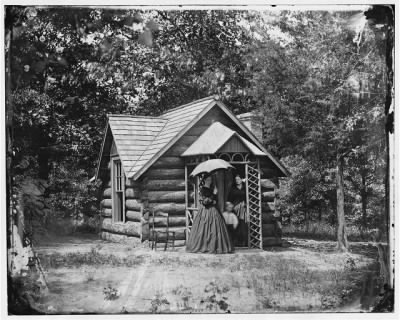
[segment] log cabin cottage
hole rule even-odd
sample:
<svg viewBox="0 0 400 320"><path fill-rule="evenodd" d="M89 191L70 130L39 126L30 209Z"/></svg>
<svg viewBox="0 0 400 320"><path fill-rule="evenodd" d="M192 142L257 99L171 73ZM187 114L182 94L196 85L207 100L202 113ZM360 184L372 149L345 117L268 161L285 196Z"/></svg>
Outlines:
<svg viewBox="0 0 400 320"><path fill-rule="evenodd" d="M261 126L255 121L250 113L236 116L214 95L170 110L158 117L123 115L109 115L98 164L96 178L101 179L103 187L101 206L101 238L117 241L133 239L144 241L149 238L149 216L150 211L169 213L169 229L175 231L177 239L184 243L199 205L198 193L199 183L198 178L190 178L190 172L202 161L213 158L221 158L231 163L246 181L247 203L250 218L249 229L249 247L260 248L281 243L280 235L273 220L279 213L277 203L279 183L277 178L287 176L288 172L281 163L266 150L260 141ZM217 206L222 211L234 178L231 172L218 171L217 176L218 198ZM160 216L155 218L155 228L166 228L166 219Z"/></svg>

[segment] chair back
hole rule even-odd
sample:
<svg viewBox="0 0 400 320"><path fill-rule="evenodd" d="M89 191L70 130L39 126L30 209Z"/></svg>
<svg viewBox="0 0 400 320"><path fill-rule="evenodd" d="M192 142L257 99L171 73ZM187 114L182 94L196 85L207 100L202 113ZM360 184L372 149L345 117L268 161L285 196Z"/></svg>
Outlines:
<svg viewBox="0 0 400 320"><path fill-rule="evenodd" d="M163 217L166 218L166 231L168 234L169 230L169 213L161 212L159 212L158 215L159 217Z"/></svg>
<svg viewBox="0 0 400 320"><path fill-rule="evenodd" d="M170 231L169 230L169 213L163 212L159 210L152 210L152 219L151 226L152 224L152 229L155 230L155 218L158 217L162 217L166 218L166 232Z"/></svg>

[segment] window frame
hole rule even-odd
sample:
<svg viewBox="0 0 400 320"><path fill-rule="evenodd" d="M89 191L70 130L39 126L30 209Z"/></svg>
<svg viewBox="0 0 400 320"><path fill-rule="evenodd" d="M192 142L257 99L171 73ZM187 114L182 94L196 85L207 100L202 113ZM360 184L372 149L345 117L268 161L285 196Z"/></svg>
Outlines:
<svg viewBox="0 0 400 320"><path fill-rule="evenodd" d="M125 195L125 176L120 157L116 156L111 159L112 163L111 168L112 193L112 222L119 222L126 223Z"/></svg>

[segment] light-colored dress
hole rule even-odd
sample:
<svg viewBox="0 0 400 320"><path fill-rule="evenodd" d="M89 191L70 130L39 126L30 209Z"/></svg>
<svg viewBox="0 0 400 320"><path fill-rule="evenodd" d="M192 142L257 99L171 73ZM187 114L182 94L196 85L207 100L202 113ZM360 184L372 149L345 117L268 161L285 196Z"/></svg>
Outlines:
<svg viewBox="0 0 400 320"><path fill-rule="evenodd" d="M232 212L227 212L227 211L223 213L223 216L227 225L232 225L234 229L236 229L238 225L239 222L237 216Z"/></svg>

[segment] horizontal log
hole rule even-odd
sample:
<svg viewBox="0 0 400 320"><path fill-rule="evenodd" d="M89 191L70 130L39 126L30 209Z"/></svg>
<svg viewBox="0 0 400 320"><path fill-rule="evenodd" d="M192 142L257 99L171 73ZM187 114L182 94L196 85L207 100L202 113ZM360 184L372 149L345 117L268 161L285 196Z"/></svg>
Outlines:
<svg viewBox="0 0 400 320"><path fill-rule="evenodd" d="M190 135L186 134L180 138L177 142L177 144L180 144L189 146L198 139L199 136L197 135Z"/></svg>
<svg viewBox="0 0 400 320"><path fill-rule="evenodd" d="M135 188L129 187L125 189L125 197L128 199L139 199L140 197L140 192L139 188ZM103 198L106 199L111 199L112 197L112 188L105 188L103 192Z"/></svg>
<svg viewBox="0 0 400 320"><path fill-rule="evenodd" d="M279 218L275 216L274 212L272 211L268 211L270 212L263 212L262 214L262 218L263 224L272 223L273 223L278 220L279 220Z"/></svg>
<svg viewBox="0 0 400 320"><path fill-rule="evenodd" d="M184 240L186 237L186 228L184 227L173 227L168 229L171 232L175 232L175 240ZM158 238L162 240L165 240L166 238L166 232L165 234L166 229L165 227L161 227L159 228L155 228L155 231L158 232ZM150 237L149 235L150 240L152 239L151 235L152 233L150 230Z"/></svg>
<svg viewBox="0 0 400 320"><path fill-rule="evenodd" d="M106 231L102 231L100 234L101 239L114 242L127 243L136 245L140 244L140 238L136 236L131 236L115 233L110 232Z"/></svg>
<svg viewBox="0 0 400 320"><path fill-rule="evenodd" d="M128 221L124 223L122 222L112 222L112 218L104 218L102 222L101 228L106 231L119 234L129 235L136 236L140 237L141 231L141 224L140 222L136 222Z"/></svg>
<svg viewBox="0 0 400 320"><path fill-rule="evenodd" d="M183 167L184 167L184 159L180 157L174 156L166 157L168 156L163 156L152 165L153 168L159 168L164 169L166 168L179 169Z"/></svg>
<svg viewBox="0 0 400 320"><path fill-rule="evenodd" d="M106 188L105 190L104 188L103 194L103 198L106 199L111 199L112 192L112 188Z"/></svg>
<svg viewBox="0 0 400 320"><path fill-rule="evenodd" d="M129 199L136 199L140 198L140 192L139 188L135 187L134 188L130 187L127 187L125 190L125 197ZM103 192L103 198L106 199L111 199L112 191L112 189L110 188L105 188Z"/></svg>
<svg viewBox="0 0 400 320"><path fill-rule="evenodd" d="M146 173L146 177L150 178L161 179L165 178L170 179L177 179L179 178L184 179L185 175L185 171L183 167L179 169L151 169Z"/></svg>
<svg viewBox="0 0 400 320"><path fill-rule="evenodd" d="M148 205L156 211L159 211L168 213L172 215L180 215L185 216L185 204L175 203L151 203Z"/></svg>
<svg viewBox="0 0 400 320"><path fill-rule="evenodd" d="M141 211L143 204L137 200L133 199L127 199L125 202L125 206L127 210L137 211Z"/></svg>
<svg viewBox="0 0 400 320"><path fill-rule="evenodd" d="M110 199L103 199L101 202L102 209L103 208L110 208L111 210L112 206L112 200Z"/></svg>
<svg viewBox="0 0 400 320"><path fill-rule="evenodd" d="M274 201L275 197L275 191L265 191L267 192L262 192L262 201L267 202L269 202Z"/></svg>
<svg viewBox="0 0 400 320"><path fill-rule="evenodd" d="M142 213L139 211L135 211L130 210L126 211L126 220L131 221L138 222L142 221L141 220Z"/></svg>
<svg viewBox="0 0 400 320"><path fill-rule="evenodd" d="M266 168L262 168L261 170L261 174L263 178L272 178L277 176L278 175L278 171L274 169Z"/></svg>
<svg viewBox="0 0 400 320"><path fill-rule="evenodd" d="M141 196L139 188L135 187L127 187L125 191L125 195L126 199L140 199L140 195Z"/></svg>
<svg viewBox="0 0 400 320"><path fill-rule="evenodd" d="M185 203L185 192L184 190L182 191L150 191L143 194L144 198L148 199L150 202L155 203L163 203L170 202L181 203Z"/></svg>
<svg viewBox="0 0 400 320"><path fill-rule="evenodd" d="M263 237L274 237L278 236L277 229L276 230L276 225L277 224L273 223L262 224L262 233Z"/></svg>
<svg viewBox="0 0 400 320"><path fill-rule="evenodd" d="M166 156L180 156L187 150L190 145L191 144L176 144L166 152Z"/></svg>
<svg viewBox="0 0 400 320"><path fill-rule="evenodd" d="M263 189L273 189L277 188L277 186L272 180L268 179L261 179L261 187L263 192Z"/></svg>
<svg viewBox="0 0 400 320"><path fill-rule="evenodd" d="M271 211L275 211L275 206L274 202L262 202L262 211L265 212Z"/></svg>
<svg viewBox="0 0 400 320"><path fill-rule="evenodd" d="M140 186L140 182L138 181L136 181L127 177L126 176L125 185L127 187L134 187L139 188Z"/></svg>
<svg viewBox="0 0 400 320"><path fill-rule="evenodd" d="M276 246L281 246L282 244L282 239L278 237L263 237L263 247Z"/></svg>
<svg viewBox="0 0 400 320"><path fill-rule="evenodd" d="M170 216L169 219L169 227L176 227L180 226L181 227L185 227L186 225L186 217L174 216ZM165 217L157 217L157 215L154 219L154 226L157 227L166 227L167 225L167 218ZM149 224L152 228L153 224L153 217L150 217L148 221Z"/></svg>
<svg viewBox="0 0 400 320"><path fill-rule="evenodd" d="M174 247L182 247L186 246L186 240L184 239L182 240L176 240L174 243ZM173 245L169 244L168 248L171 248L172 246ZM159 247L158 244L157 246L157 250L160 246L161 249L162 248L161 244Z"/></svg>
<svg viewBox="0 0 400 320"><path fill-rule="evenodd" d="M106 217L111 217L112 215L112 209L110 208L103 208L101 211L101 216Z"/></svg>
<svg viewBox="0 0 400 320"><path fill-rule="evenodd" d="M154 179L149 179L144 183L144 187L149 191L176 191L185 190L185 183L184 179L166 179L162 180Z"/></svg>

